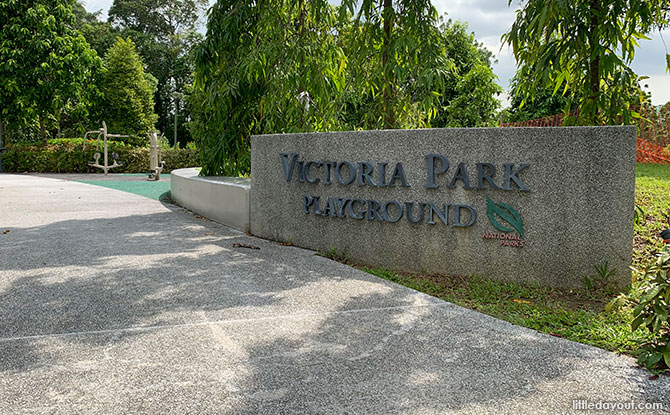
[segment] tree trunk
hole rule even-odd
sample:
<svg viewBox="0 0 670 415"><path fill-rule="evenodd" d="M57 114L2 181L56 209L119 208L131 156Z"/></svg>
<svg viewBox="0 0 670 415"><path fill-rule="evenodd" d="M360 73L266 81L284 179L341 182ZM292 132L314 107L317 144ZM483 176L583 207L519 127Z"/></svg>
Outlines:
<svg viewBox="0 0 670 415"><path fill-rule="evenodd" d="M598 107L596 104L600 94L600 56L596 55L595 57L591 56L589 66L589 85L590 93L589 98L592 102L592 114L590 114L591 121L596 125L598 121ZM599 25L599 13L602 11L601 0L591 0L591 16L589 28L590 40L590 50L594 51L599 43L599 33L598 29Z"/></svg>
<svg viewBox="0 0 670 415"><path fill-rule="evenodd" d="M42 143L42 145L46 147L47 145L46 127L45 125L44 118L43 114L40 114L39 117L40 136Z"/></svg>
<svg viewBox="0 0 670 415"><path fill-rule="evenodd" d="M301 46L304 45L305 25L305 9L304 0L299 0L299 6L298 31L299 35L298 38ZM305 54L304 49L301 49L300 54L300 65L299 69L300 73L299 85L298 86L298 95L301 96L305 92L304 81L306 76L305 61ZM300 126L301 130L304 129L305 117L305 112L303 108L302 114L300 120Z"/></svg>
<svg viewBox="0 0 670 415"><path fill-rule="evenodd" d="M305 9L304 0L299 0L298 5L299 9L298 26L298 31L299 35L298 38L302 41L304 37L305 33ZM305 55L304 50L301 50L300 59L300 65L301 75L305 76L304 75L304 71ZM299 93L304 91L302 79L301 78L299 87L300 89Z"/></svg>
<svg viewBox="0 0 670 415"><path fill-rule="evenodd" d="M391 42L394 20L393 0L383 0L383 29L384 33L382 59L383 70L384 78L383 93L385 117L384 124L384 128L396 128L396 120L394 106L394 89L395 89L393 72L392 68L388 67L391 58Z"/></svg>

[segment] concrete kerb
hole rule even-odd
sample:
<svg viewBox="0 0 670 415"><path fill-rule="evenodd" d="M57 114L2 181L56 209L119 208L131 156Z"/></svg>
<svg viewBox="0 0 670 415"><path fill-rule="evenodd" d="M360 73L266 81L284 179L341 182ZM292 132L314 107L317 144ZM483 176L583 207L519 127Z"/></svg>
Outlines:
<svg viewBox="0 0 670 415"><path fill-rule="evenodd" d="M178 204L207 218L244 232L248 232L250 228L250 179L231 177L200 177L197 168L186 168L171 171L171 198Z"/></svg>

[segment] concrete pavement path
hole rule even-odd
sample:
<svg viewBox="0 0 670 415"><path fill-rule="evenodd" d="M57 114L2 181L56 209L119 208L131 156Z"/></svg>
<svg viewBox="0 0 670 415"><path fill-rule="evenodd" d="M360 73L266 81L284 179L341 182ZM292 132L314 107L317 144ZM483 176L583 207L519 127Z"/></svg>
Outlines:
<svg viewBox="0 0 670 415"><path fill-rule="evenodd" d="M257 239L200 218L180 208L132 194L75 182L34 176L0 175L0 414L31 413L66 414L442 414L508 413L533 414L590 413L574 409L572 400L664 405L665 410L644 410L630 413L670 413L670 377L650 381L648 373L635 367L633 359L516 326L424 295L318 256L312 252ZM232 247L237 242L258 246L259 250Z"/></svg>

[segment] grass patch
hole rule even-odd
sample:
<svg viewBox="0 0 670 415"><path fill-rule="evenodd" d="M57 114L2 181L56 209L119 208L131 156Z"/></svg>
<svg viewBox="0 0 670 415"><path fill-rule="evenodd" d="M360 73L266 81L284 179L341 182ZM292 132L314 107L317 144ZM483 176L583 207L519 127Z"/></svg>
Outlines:
<svg viewBox="0 0 670 415"><path fill-rule="evenodd" d="M536 285L494 281L478 277L449 276L423 273L401 273L381 268L359 267L363 271L462 306L538 331L621 353L629 353L638 348L640 344L652 340L653 336L645 327L632 331L633 310L631 300L639 299L641 280L634 282L618 303L607 312L606 307L617 295L608 285L602 271L594 268L593 273L589 278L590 283L580 290L562 290ZM644 220L635 225L633 266L640 267L648 265L663 246L659 231L670 226L664 216L670 214L670 166L639 164L636 171L636 204L644 210ZM346 262L345 255L339 254L334 248L322 255L326 257Z"/></svg>
<svg viewBox="0 0 670 415"><path fill-rule="evenodd" d="M648 263L654 254L661 250L663 243L659 236L662 230L670 227L670 165L660 165L638 164L636 172L636 204L642 208L644 219L635 224L634 250L633 257L633 266L637 268Z"/></svg>

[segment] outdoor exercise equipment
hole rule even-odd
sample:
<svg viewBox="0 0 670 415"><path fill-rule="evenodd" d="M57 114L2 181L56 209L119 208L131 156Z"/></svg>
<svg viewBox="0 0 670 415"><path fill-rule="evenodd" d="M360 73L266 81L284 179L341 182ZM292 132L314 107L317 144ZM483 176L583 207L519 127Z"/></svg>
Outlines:
<svg viewBox="0 0 670 415"><path fill-rule="evenodd" d="M89 134L97 134L97 148L100 149L100 137L103 136L103 154L101 155L99 151L94 154L94 161L88 163L88 165L94 167L102 169L105 175L107 175L109 170L123 165L124 163L118 162L119 154L114 152L111 154L113 161L112 165L108 164L108 137L118 138L129 137L128 135L112 134L108 133L106 124L103 120L101 129L87 132L84 137L84 152L86 148L86 139ZM102 156L103 159L103 163L102 165L98 162Z"/></svg>
<svg viewBox="0 0 670 415"><path fill-rule="evenodd" d="M160 175L164 167L165 162L161 160L161 149L158 143L158 138L156 132L148 133L150 141L150 171L148 179L151 180L160 180Z"/></svg>

